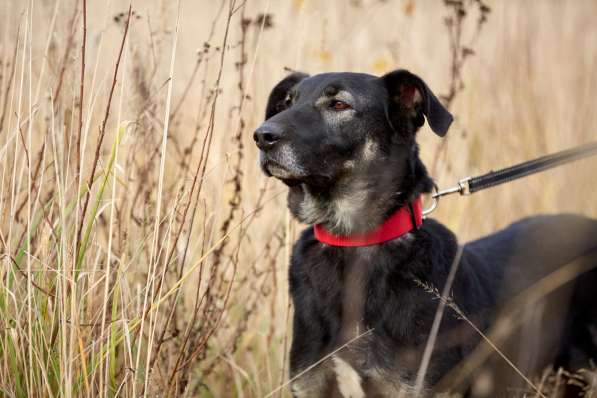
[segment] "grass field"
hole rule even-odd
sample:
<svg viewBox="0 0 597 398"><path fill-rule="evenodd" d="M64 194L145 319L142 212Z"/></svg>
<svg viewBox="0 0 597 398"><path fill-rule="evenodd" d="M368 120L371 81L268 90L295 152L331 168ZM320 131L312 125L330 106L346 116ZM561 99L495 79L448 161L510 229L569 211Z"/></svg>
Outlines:
<svg viewBox="0 0 597 398"><path fill-rule="evenodd" d="M424 127L419 134L422 154L440 187L448 187L459 179L597 139L597 4L593 1L489 1L483 24L478 1L464 1L465 16L442 1L387 0L317 1L313 0L135 1L130 15L128 1L6 0L0 3L0 338L0 395L10 397L59 396L191 396L240 397L287 396L287 354L291 325L286 276L290 245L301 228L285 211L285 186L260 174L251 133L262 120L268 92L290 69L313 73L344 70L382 74L400 66L421 75L437 94L444 95L456 120L444 142ZM466 241L487 234L521 217L539 213L572 212L597 217L596 160L586 160L465 198L445 198L434 215Z"/></svg>

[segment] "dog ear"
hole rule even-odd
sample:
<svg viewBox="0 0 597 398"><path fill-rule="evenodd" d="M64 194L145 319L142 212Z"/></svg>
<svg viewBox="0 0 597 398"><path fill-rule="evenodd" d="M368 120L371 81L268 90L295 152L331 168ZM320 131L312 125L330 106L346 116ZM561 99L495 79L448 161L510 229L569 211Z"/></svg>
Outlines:
<svg viewBox="0 0 597 398"><path fill-rule="evenodd" d="M279 82L272 90L269 96L268 102L267 102L265 119L267 120L276 114L284 110L288 107L286 102L288 94L291 88L309 75L299 72L294 72Z"/></svg>
<svg viewBox="0 0 597 398"><path fill-rule="evenodd" d="M406 117L412 119L415 128L419 128L424 122L424 117L426 117L429 125L434 132L439 136L443 137L447 132L453 120L452 116L444 106L439 101L433 93L427 86L422 79L406 70L399 69L387 74L382 77L389 95L388 118L392 126L396 126L397 119Z"/></svg>

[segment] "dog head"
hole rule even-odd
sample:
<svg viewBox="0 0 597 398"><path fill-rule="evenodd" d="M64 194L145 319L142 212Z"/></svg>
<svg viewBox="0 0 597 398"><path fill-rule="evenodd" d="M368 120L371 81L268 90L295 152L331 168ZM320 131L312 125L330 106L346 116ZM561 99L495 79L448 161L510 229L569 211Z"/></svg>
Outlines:
<svg viewBox="0 0 597 398"><path fill-rule="evenodd" d="M270 94L266 109L266 121L254 132L254 139L260 150L260 164L265 173L281 180L290 187L289 202L292 213L305 223L324 223L332 232L349 233L374 228L386 214L414 196L431 190L432 183L419 159L414 136L426 119L432 130L439 136L445 136L453 118L441 104L421 78L405 70L397 70L381 77L356 73L328 73L311 76L301 73L291 74L276 85ZM359 223L358 218L367 218Z"/></svg>

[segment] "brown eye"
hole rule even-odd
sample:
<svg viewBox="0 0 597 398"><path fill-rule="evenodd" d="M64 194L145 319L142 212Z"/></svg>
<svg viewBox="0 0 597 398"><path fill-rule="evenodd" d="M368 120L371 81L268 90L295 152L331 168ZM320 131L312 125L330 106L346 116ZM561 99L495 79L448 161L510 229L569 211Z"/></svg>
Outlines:
<svg viewBox="0 0 597 398"><path fill-rule="evenodd" d="M345 110L351 108L351 106L345 102L337 100L332 100L330 103L330 108L334 109L335 110Z"/></svg>

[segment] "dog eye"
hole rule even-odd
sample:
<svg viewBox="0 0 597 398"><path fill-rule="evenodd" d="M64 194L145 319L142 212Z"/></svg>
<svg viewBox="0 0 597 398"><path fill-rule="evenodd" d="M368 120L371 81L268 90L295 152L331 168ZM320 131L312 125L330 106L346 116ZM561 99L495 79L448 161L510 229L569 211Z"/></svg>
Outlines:
<svg viewBox="0 0 597 398"><path fill-rule="evenodd" d="M338 100L332 100L329 105L329 107L335 110L345 110L351 108L351 106L345 102Z"/></svg>
<svg viewBox="0 0 597 398"><path fill-rule="evenodd" d="M293 99L291 95L289 94L288 93L284 100L284 104L286 107L290 107L292 104Z"/></svg>

